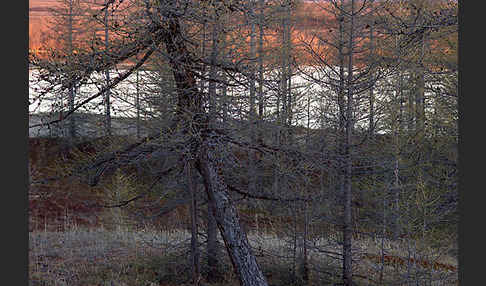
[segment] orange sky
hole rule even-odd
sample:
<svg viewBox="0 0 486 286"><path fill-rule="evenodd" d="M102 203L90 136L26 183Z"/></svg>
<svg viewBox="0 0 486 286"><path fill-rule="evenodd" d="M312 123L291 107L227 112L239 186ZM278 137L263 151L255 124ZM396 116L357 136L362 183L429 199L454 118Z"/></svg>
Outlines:
<svg viewBox="0 0 486 286"><path fill-rule="evenodd" d="M50 17L48 10L49 7L54 7L60 0L29 0L29 49L34 50L39 49L43 41L49 33L48 22ZM308 22L307 19L312 18L322 18L322 10L312 7L313 4L303 4L301 11L301 15L300 20L304 21L303 26L312 27L312 23ZM301 31L303 25L297 25L297 29L295 29L292 36L294 44L301 40L303 35ZM267 40L269 42L273 42L278 41L273 37L268 35ZM52 47L56 43L49 43L48 46Z"/></svg>
<svg viewBox="0 0 486 286"><path fill-rule="evenodd" d="M47 25L47 19L49 15L47 9L49 7L54 7L55 4L58 3L58 0L29 0L29 48L31 49L40 47L42 33L48 32Z"/></svg>
<svg viewBox="0 0 486 286"><path fill-rule="evenodd" d="M42 40L49 32L48 26L47 26L49 18L48 7L53 7L61 0L29 0L29 49L37 49L41 46ZM316 8L316 4L312 3L304 3L299 7L297 19L298 22L292 34L293 43L295 47L302 43L303 38L309 35L306 31L317 32L316 28L322 27L324 26L318 24L331 18L333 18L329 15L325 15L322 9ZM273 46L280 41L276 38L281 36L267 36L267 42L272 43L268 46ZM53 47L56 43L49 43L48 46ZM105 0L98 0L98 3L102 3ZM326 30L321 32L328 32Z"/></svg>

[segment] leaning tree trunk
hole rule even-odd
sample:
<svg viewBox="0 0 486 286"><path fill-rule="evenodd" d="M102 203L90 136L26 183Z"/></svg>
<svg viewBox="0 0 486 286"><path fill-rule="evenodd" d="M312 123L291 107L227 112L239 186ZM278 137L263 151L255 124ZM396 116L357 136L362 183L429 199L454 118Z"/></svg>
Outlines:
<svg viewBox="0 0 486 286"><path fill-rule="evenodd" d="M224 242L234 268L239 278L241 285L250 286L263 285L267 285L266 280L258 265L249 245L246 234L243 230L240 224L238 214L235 206L229 194L228 189L223 180L221 170L223 163L223 159L220 155L222 150L218 150L221 144L217 139L217 135L210 134L203 140L199 154L198 161L198 166L204 180L209 199L213 204L213 214L223 238Z"/></svg>
<svg viewBox="0 0 486 286"><path fill-rule="evenodd" d="M177 15L168 15L168 31L163 40L169 57L169 61L176 83L178 95L178 118L181 122L179 126L186 128L190 126L193 137L190 157L195 158L196 166L203 178L209 200L212 205L213 214L224 241L226 248L242 286L268 286L266 280L258 265L249 245L246 234L241 227L236 208L230 197L228 188L224 182L221 172L223 161L221 155L222 143L219 135L206 129L207 124L202 104L202 94L198 90L195 78L196 67L186 46L183 34Z"/></svg>

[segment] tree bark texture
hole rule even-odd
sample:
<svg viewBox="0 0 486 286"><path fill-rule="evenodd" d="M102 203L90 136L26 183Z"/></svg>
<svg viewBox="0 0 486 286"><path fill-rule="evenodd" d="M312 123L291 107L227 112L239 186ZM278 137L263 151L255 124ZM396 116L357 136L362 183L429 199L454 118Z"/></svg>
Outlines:
<svg viewBox="0 0 486 286"><path fill-rule="evenodd" d="M268 286L266 280L255 259L245 233L241 226L236 208L230 197L229 190L224 182L222 174L223 162L221 147L224 143L219 140L220 136L211 131L205 132L204 116L197 116L204 113L202 106L202 94L198 91L195 78L195 67L185 43L181 27L176 16L168 21L168 32L163 40L170 59L170 64L176 83L178 94L178 112L182 125L191 128L195 145L190 154L195 160L196 166L203 178L209 200L213 205L212 211L215 219L224 241L226 248L242 286Z"/></svg>
<svg viewBox="0 0 486 286"><path fill-rule="evenodd" d="M240 280L240 284L246 286L267 285L266 280L255 259L245 233L240 224L238 214L235 206L231 199L228 189L223 180L221 172L223 165L223 158L219 155L222 153L219 149L221 143L217 140L219 136L212 134L208 134L202 143L197 162L200 173L201 172L208 194L209 200L214 203L213 214L223 238L224 242L234 268Z"/></svg>
<svg viewBox="0 0 486 286"><path fill-rule="evenodd" d="M217 236L218 229L216 221L213 214L214 210L213 201L208 200L208 211L207 220L208 218L207 227L207 251L208 259L207 263L208 267L207 280L210 283L214 283L221 282L222 278L222 275L219 264L219 250Z"/></svg>

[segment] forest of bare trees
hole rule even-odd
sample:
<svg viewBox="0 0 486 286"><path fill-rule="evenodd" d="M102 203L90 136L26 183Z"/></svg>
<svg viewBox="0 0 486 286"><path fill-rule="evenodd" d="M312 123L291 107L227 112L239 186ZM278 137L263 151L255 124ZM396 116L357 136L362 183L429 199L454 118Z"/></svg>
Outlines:
<svg viewBox="0 0 486 286"><path fill-rule="evenodd" d="M345 0L313 1L285 0L165 0L62 0L52 10L50 40L45 42L44 55L29 54L29 63L32 68L30 106L48 106L43 123L31 124L29 128L65 128L63 148L77 156L59 156L54 172L32 178L30 192L58 181L77 182L86 190L107 186L118 176L130 178L123 188L130 188L130 192L106 198L104 203L85 201L86 206L119 209L138 221L151 222L184 208L190 239L187 248L189 270L180 275L190 277L190 285L231 285L224 275L229 266L240 285L457 285L457 269L440 259L445 256L457 259L458 189L458 131L457 2L450 0L405 0L401 1ZM99 138L82 137L80 119L90 113L99 113ZM129 118L136 134L119 136L113 123L116 118ZM285 264L288 278L277 284L269 266ZM282 243L277 251L268 251L262 246L270 233ZM82 152L82 145L93 144L93 152ZM390 245L399 245L400 253L393 252ZM170 222L175 230L180 222ZM259 241L249 237L259 233ZM390 270L393 263L402 265Z"/></svg>

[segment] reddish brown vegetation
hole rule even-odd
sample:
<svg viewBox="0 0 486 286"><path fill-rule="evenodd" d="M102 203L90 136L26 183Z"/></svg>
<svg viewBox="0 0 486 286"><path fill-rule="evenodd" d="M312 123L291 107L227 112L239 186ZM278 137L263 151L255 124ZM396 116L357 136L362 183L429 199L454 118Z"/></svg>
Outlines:
<svg viewBox="0 0 486 286"><path fill-rule="evenodd" d="M29 138L29 168L30 178L33 183L29 189L29 231L48 228L50 230L62 231L69 225L98 226L101 208L88 205L99 201L96 190L87 191L84 184L71 178L67 178L56 180L44 180L50 178L57 176L54 168L60 157L69 157L70 153L67 147L60 139L36 138Z"/></svg>
<svg viewBox="0 0 486 286"><path fill-rule="evenodd" d="M395 267L407 267L408 263L415 264L427 269L432 269L440 271L450 271L454 272L457 271L457 267L449 264L441 263L436 261L432 261L421 259L416 259L412 257L408 260L406 257L402 257L394 255L384 255L382 260L382 256L369 253L364 253L362 258L372 261L376 263L382 263L383 259L384 264Z"/></svg>

